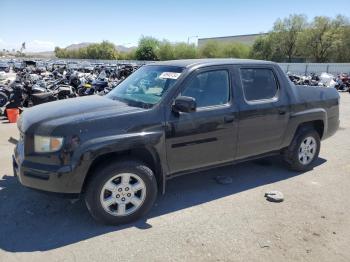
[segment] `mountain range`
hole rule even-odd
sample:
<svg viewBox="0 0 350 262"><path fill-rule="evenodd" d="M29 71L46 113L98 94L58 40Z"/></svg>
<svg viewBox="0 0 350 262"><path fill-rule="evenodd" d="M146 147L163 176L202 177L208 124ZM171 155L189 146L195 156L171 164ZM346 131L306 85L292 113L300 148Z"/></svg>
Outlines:
<svg viewBox="0 0 350 262"><path fill-rule="evenodd" d="M83 43L73 44L72 44L66 47L67 50L74 50L87 47L88 46L95 43L87 42L81 42ZM115 45L116 50L118 50L120 52L128 52L133 50L137 47L126 47L122 45Z"/></svg>
<svg viewBox="0 0 350 262"><path fill-rule="evenodd" d="M54 51L47 51L43 52L30 52L26 53L27 55L32 56L47 58L51 58L55 56L54 53ZM67 47L64 47L68 50L76 50L82 48L84 48L95 43L89 42L83 42L81 43L68 45ZM128 52L133 50L137 47L134 46L130 47L126 47L122 45L115 45L116 50L117 50L120 52Z"/></svg>

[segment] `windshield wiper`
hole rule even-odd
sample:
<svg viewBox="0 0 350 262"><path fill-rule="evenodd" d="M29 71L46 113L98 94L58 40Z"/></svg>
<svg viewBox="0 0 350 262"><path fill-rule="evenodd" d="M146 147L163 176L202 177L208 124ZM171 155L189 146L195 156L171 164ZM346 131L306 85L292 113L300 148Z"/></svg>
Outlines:
<svg viewBox="0 0 350 262"><path fill-rule="evenodd" d="M152 104L143 102L139 100L134 100L118 97L114 96L113 95L112 100L116 100L124 103L130 106L142 108L147 109L151 108L154 105Z"/></svg>
<svg viewBox="0 0 350 262"><path fill-rule="evenodd" d="M119 97L113 96L108 96L108 93L106 96L113 100L121 102L126 104L129 102L127 101L125 100L127 99L123 99Z"/></svg>
<svg viewBox="0 0 350 262"><path fill-rule="evenodd" d="M142 108L147 109L151 108L153 105L149 103L147 103L137 100L128 100L127 103L129 106L133 106Z"/></svg>

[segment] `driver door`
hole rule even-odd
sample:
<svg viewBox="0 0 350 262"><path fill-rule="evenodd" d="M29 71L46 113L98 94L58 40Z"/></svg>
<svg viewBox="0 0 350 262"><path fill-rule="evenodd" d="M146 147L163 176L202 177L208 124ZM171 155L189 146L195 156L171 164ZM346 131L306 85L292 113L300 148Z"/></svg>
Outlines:
<svg viewBox="0 0 350 262"><path fill-rule="evenodd" d="M167 119L166 146L166 150L169 169L172 174L184 171L206 167L232 161L235 155L236 141L238 123L237 110L232 102L232 96L230 72L229 68L221 67L217 67L213 69L197 70L184 85L180 95L185 96L189 96L195 98L197 106L196 112L188 113L178 113L170 112Z"/></svg>

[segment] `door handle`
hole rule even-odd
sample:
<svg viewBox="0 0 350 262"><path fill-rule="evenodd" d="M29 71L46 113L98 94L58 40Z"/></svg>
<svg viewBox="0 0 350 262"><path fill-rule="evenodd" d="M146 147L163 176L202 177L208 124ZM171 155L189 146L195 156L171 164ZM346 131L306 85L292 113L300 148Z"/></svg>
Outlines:
<svg viewBox="0 0 350 262"><path fill-rule="evenodd" d="M228 115L224 117L224 122L227 123L232 123L233 122L235 118L234 115Z"/></svg>
<svg viewBox="0 0 350 262"><path fill-rule="evenodd" d="M278 111L279 115L285 115L287 111L284 109L279 109Z"/></svg>

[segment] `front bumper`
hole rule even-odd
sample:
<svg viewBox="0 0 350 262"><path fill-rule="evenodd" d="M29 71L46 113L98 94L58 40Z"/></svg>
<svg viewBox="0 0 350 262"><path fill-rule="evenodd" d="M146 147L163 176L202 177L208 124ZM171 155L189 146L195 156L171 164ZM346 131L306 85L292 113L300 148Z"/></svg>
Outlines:
<svg viewBox="0 0 350 262"><path fill-rule="evenodd" d="M82 182L76 174L77 173L72 170L71 166L65 165L60 166L38 163L27 161L24 157L23 143L19 141L15 148L13 159L13 170L14 174L18 179L21 184L27 187L44 191L59 193L76 194L81 192Z"/></svg>

